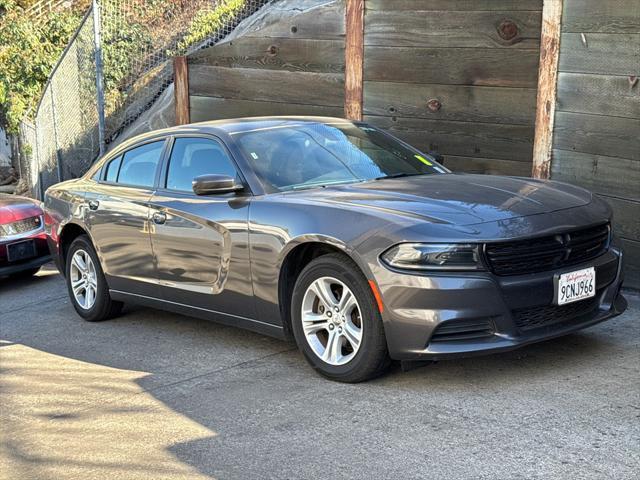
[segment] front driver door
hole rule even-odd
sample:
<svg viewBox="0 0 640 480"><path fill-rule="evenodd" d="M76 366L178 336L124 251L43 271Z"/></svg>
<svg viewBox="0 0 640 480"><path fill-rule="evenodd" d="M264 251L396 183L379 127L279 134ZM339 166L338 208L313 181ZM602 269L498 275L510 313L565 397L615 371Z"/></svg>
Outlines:
<svg viewBox="0 0 640 480"><path fill-rule="evenodd" d="M251 195L242 192L205 196L194 195L191 184L195 177L206 174L225 174L240 179L237 168L225 146L218 140L211 137L189 137L174 138L167 166L161 180L161 187L153 195L151 201L151 238L158 279L164 300L209 310L254 319L255 315L248 249L248 214Z"/></svg>

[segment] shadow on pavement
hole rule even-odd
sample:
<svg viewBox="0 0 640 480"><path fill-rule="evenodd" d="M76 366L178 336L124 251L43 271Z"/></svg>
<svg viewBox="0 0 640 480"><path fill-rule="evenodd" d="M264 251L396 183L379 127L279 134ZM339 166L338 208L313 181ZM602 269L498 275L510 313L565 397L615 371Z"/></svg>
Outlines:
<svg viewBox="0 0 640 480"><path fill-rule="evenodd" d="M616 462L621 470L633 465L628 453L634 442L621 449L624 433L598 440L603 450L592 451L594 428L608 430L614 403L633 404L629 392L621 393L638 372L629 368L634 340L619 330L637 325L621 317L589 330L504 354L441 362L403 374L397 367L388 375L366 384L348 385L329 382L312 372L292 344L229 327L154 310L132 307L116 320L94 324L81 321L68 302L62 279L46 270L37 278L1 286L0 336L4 342L1 381L9 435L5 450L15 471L38 478L102 478L119 475L125 478L343 478L382 477L407 478L468 476L505 476L519 463L522 474L540 472L537 459L544 455L546 476L563 476L590 468L590 462ZM4 309L6 296L15 296L10 308ZM608 447L618 446L614 455Z"/></svg>

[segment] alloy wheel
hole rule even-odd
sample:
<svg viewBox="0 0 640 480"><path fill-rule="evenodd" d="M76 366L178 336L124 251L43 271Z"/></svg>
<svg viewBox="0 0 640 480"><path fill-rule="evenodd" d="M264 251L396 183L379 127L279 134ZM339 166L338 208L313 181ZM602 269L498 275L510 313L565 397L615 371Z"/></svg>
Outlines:
<svg viewBox="0 0 640 480"><path fill-rule="evenodd" d="M97 279L95 266L89 254L84 249L79 249L74 252L71 260L70 271L70 280L74 298L78 306L86 310L91 309L95 303L97 292Z"/></svg>
<svg viewBox="0 0 640 480"><path fill-rule="evenodd" d="M303 297L301 312L302 326L306 340L314 353L322 360L331 365L337 366L346 364L354 358L362 344L363 325L360 308L353 292L341 281L331 277L320 277L310 284Z"/></svg>

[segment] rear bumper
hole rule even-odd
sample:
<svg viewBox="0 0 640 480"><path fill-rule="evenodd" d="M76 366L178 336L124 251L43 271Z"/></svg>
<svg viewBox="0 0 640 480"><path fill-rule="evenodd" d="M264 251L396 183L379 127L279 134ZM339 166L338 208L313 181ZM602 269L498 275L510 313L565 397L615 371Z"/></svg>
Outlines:
<svg viewBox="0 0 640 480"><path fill-rule="evenodd" d="M470 274L410 275L386 271L378 281L385 306L383 317L390 355L396 360L433 360L485 354L511 350L532 343L564 335L593 325L621 314L628 307L620 291L623 278L622 251L613 248L596 259L556 271L509 277L499 277L487 272ZM569 307L556 307L552 305L554 294L554 275L591 266L596 268L596 295L594 299L577 302Z"/></svg>

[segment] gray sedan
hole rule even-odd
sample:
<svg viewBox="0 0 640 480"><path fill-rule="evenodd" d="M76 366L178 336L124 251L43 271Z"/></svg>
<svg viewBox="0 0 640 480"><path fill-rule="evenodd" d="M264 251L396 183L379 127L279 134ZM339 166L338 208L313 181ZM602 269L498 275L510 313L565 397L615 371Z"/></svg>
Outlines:
<svg viewBox="0 0 640 480"><path fill-rule="evenodd" d="M64 275L75 311L88 321L101 321L119 314L124 301L214 320L283 338L293 337L309 363L327 378L348 382L364 381L382 373L392 361L430 360L507 350L581 329L622 313L627 305L620 292L623 276L622 251L611 228L611 210L605 202L584 189L552 181L451 173L430 156L365 123L330 118L276 117L209 122L156 131L129 140L100 159L84 177L53 186L46 192L47 234L53 256Z"/></svg>

